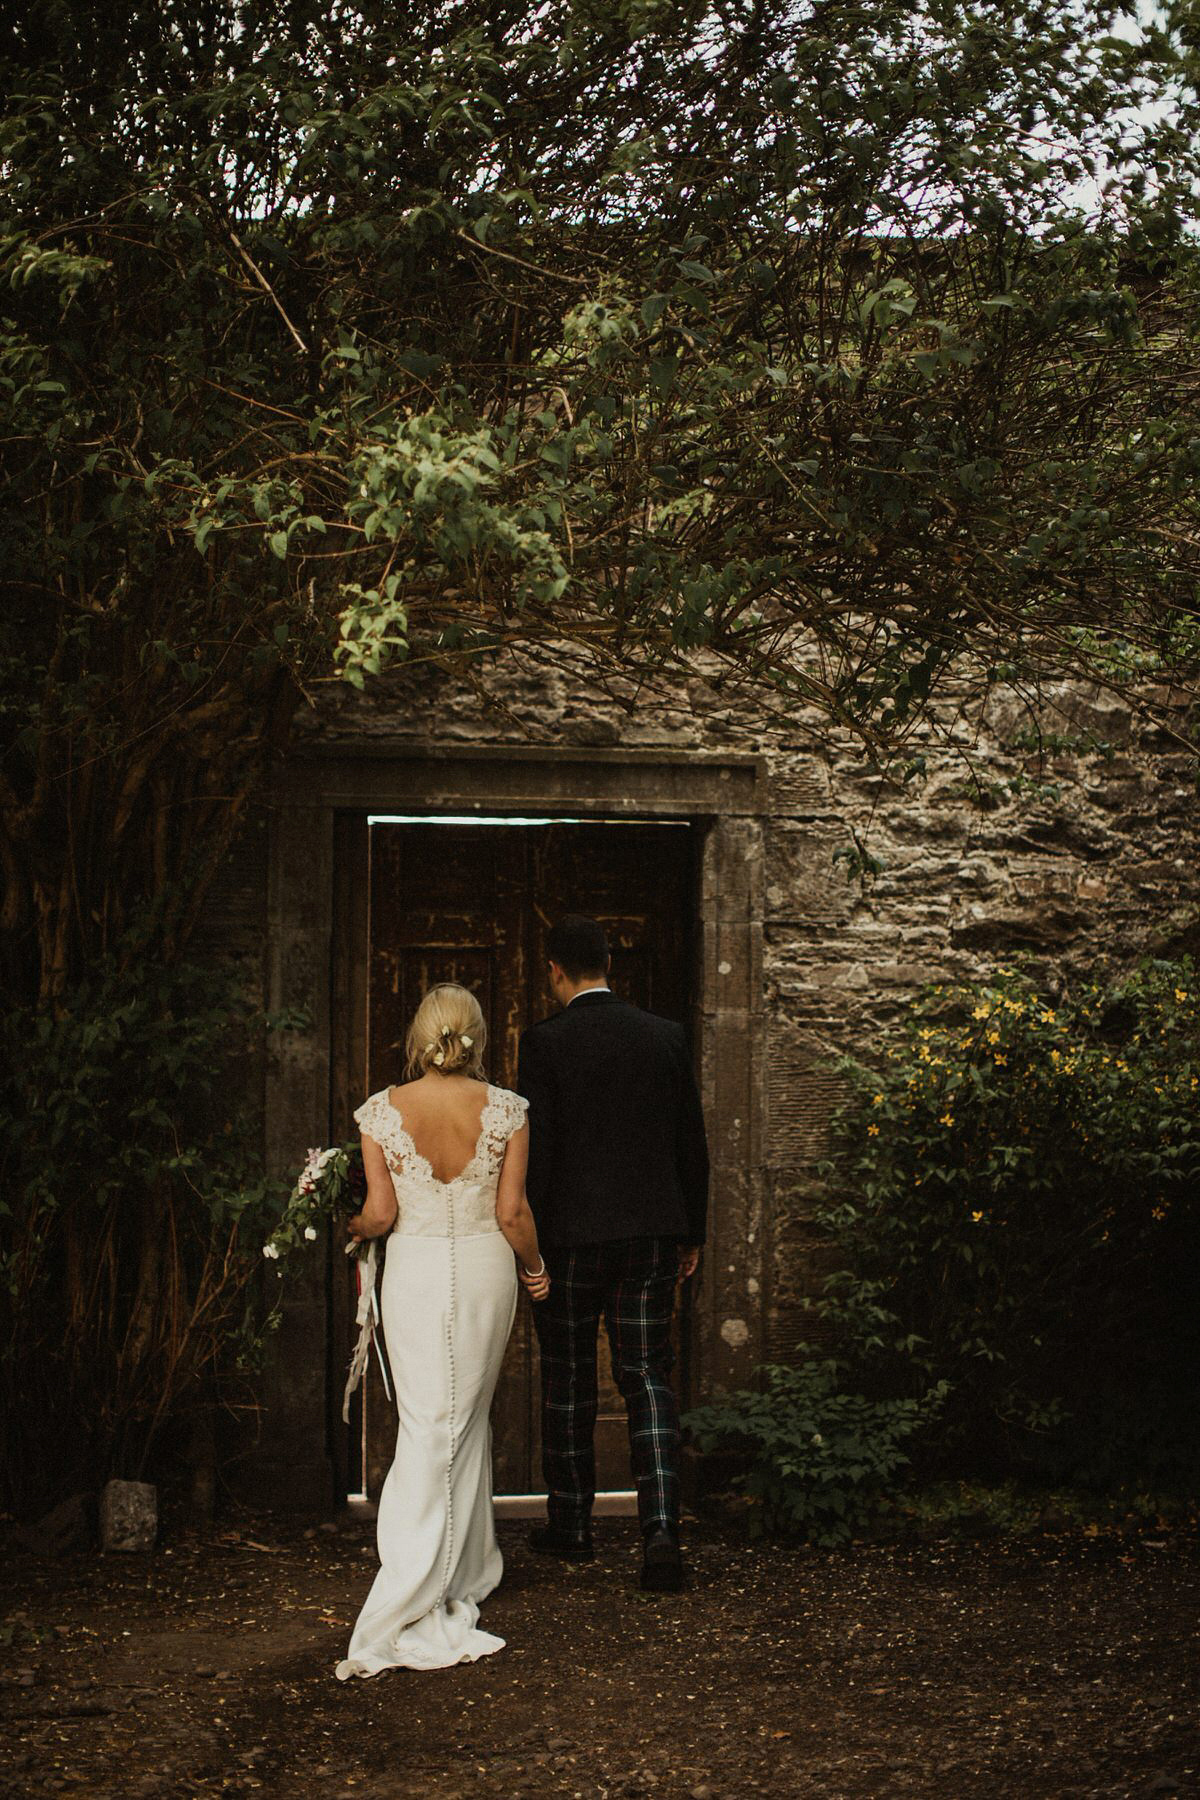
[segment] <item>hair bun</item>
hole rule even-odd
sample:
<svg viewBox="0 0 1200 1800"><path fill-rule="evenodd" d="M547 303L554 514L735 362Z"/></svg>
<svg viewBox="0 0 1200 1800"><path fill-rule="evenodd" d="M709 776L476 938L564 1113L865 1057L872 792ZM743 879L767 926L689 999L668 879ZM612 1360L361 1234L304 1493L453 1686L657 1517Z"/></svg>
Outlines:
<svg viewBox="0 0 1200 1800"><path fill-rule="evenodd" d="M486 1038L486 1027L478 1001L469 990L456 983L442 983L429 990L423 998L410 1025L406 1040L407 1076L415 1078L434 1069L445 1075L464 1072L478 1078L482 1075L482 1053Z"/></svg>

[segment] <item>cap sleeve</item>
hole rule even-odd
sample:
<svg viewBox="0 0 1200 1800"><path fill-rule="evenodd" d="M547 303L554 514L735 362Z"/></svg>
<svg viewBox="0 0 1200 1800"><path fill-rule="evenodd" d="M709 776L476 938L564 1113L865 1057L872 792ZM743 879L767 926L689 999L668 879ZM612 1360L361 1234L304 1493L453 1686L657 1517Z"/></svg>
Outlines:
<svg viewBox="0 0 1200 1800"><path fill-rule="evenodd" d="M505 1117L506 1137L510 1137L525 1124L529 1106L528 1100L510 1090L505 1090L506 1106Z"/></svg>
<svg viewBox="0 0 1200 1800"><path fill-rule="evenodd" d="M361 1131L381 1142L384 1122L381 1118L380 1094L376 1093L368 1097L353 1113L353 1118Z"/></svg>

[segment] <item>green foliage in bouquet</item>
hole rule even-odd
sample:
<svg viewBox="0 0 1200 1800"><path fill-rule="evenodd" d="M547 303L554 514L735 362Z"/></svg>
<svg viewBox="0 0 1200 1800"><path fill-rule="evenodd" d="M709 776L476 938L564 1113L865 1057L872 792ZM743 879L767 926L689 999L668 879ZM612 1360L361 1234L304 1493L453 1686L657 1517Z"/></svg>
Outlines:
<svg viewBox="0 0 1200 1800"><path fill-rule="evenodd" d="M873 1516L881 1495L909 1460L908 1441L937 1416L948 1384L939 1382L920 1397L874 1400L842 1389L845 1364L834 1358L809 1358L796 1367L768 1366L762 1370L763 1389L731 1393L686 1415L685 1424L700 1450L733 1449L747 1453L749 1468L734 1479L753 1502L748 1525L753 1536L769 1530L802 1532L813 1543L828 1547L844 1542Z"/></svg>
<svg viewBox="0 0 1200 1800"><path fill-rule="evenodd" d="M881 1396L911 1394L934 1382L949 1384L937 1472L1029 1473L1107 1483L1135 1469L1160 1482L1182 1477L1200 1461L1192 1388L1200 1313L1200 1025L1195 968L1186 960L1147 962L1114 984L1085 983L1050 998L1020 971L1007 967L982 986L929 990L876 1069L848 1057L837 1065L855 1094L837 1121L838 1153L822 1167L832 1186L817 1215L840 1254L815 1310L833 1325L862 1385Z"/></svg>
<svg viewBox="0 0 1200 1800"><path fill-rule="evenodd" d="M263 1253L268 1259L278 1260L320 1236L319 1224L332 1218L346 1218L360 1210L366 1196L367 1184L360 1143L354 1141L324 1149L310 1147L305 1164L289 1197L283 1212L263 1247Z"/></svg>

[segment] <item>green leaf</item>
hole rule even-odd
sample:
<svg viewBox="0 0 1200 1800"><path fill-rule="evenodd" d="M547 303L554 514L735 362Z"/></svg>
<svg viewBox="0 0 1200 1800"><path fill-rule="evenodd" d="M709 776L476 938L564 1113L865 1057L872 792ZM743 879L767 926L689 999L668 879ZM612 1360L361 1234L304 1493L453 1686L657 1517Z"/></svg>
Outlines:
<svg viewBox="0 0 1200 1800"><path fill-rule="evenodd" d="M680 360L677 355L671 354L651 360L650 369L651 382L656 391L663 396L669 393L675 381Z"/></svg>
<svg viewBox="0 0 1200 1800"><path fill-rule="evenodd" d="M441 356L414 349L408 349L401 352L396 358L398 365L420 379L426 379L436 374L444 365L444 360Z"/></svg>
<svg viewBox="0 0 1200 1800"><path fill-rule="evenodd" d="M640 309L640 315L644 325L648 331L653 329L669 305L669 296L663 293L655 293L643 300Z"/></svg>

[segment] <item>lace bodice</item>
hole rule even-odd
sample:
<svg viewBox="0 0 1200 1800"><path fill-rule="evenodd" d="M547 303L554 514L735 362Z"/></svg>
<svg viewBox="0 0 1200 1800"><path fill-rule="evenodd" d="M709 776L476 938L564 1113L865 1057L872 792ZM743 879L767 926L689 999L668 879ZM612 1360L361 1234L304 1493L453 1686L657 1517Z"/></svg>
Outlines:
<svg viewBox="0 0 1200 1800"><path fill-rule="evenodd" d="M385 1087L369 1097L352 1115L362 1131L380 1144L390 1171L398 1207L393 1233L431 1237L468 1236L497 1231L495 1200L499 1174L509 1137L524 1124L529 1102L512 1091L489 1084L474 1153L462 1172L449 1182L440 1181L414 1143Z"/></svg>

